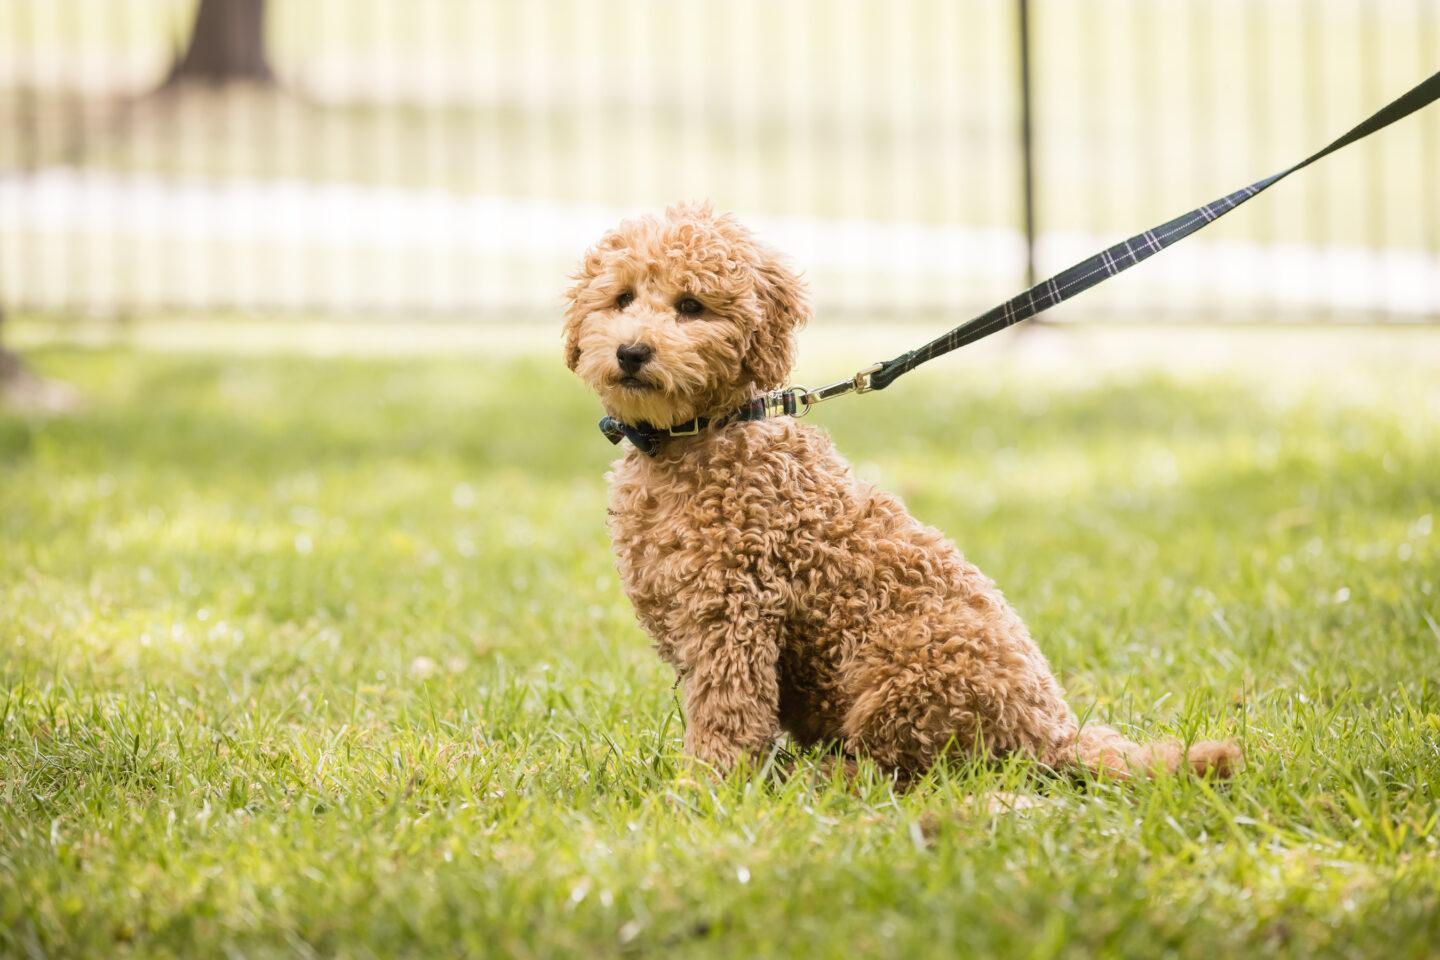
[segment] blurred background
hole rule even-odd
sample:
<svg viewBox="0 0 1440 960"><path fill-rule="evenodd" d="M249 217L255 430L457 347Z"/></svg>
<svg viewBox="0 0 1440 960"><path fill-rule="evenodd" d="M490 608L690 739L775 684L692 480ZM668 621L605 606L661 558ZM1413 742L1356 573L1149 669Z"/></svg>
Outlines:
<svg viewBox="0 0 1440 960"><path fill-rule="evenodd" d="M1099 248L1294 163L1440 67L1440 0L423 0L0 0L0 311L96 318L229 313L555 323L566 274L585 247L618 218L696 197L739 212L808 271L821 317L963 319ZM1054 313L1059 318L1412 322L1440 318L1440 111L1431 109L1329 159L1137 271Z"/></svg>

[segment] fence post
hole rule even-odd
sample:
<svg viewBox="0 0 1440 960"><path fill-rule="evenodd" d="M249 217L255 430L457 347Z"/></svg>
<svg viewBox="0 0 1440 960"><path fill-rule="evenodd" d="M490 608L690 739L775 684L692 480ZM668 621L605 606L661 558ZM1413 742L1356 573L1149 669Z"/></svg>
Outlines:
<svg viewBox="0 0 1440 960"><path fill-rule="evenodd" d="M1020 76L1020 140L1023 178L1022 191L1023 225L1026 249L1026 263L1025 282L1027 289L1036 283L1035 230L1035 207L1034 203L1030 41L1028 0L1017 0L1018 26L1018 57Z"/></svg>

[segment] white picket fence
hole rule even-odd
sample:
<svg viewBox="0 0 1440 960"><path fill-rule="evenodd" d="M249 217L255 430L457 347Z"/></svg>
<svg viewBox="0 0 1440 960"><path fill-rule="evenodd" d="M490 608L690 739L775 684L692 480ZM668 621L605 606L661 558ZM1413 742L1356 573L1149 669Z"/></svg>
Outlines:
<svg viewBox="0 0 1440 960"><path fill-rule="evenodd" d="M804 268L823 312L872 316L976 313L1023 283L1014 4L991 0L272 0L272 59L284 85L278 94L211 92L172 108L143 95L163 72L194 0L9 0L0 16L0 308L109 314L181 311L428 315L501 319L553 316L569 269L606 226L677 199L710 198L741 215ZM1395 3L1378 0L1033 0L1038 260L1044 274L1294 161L1440 66L1440 0ZM1440 318L1440 111L1432 109L1293 178L1218 225L1060 311L1061 315L1195 319Z"/></svg>

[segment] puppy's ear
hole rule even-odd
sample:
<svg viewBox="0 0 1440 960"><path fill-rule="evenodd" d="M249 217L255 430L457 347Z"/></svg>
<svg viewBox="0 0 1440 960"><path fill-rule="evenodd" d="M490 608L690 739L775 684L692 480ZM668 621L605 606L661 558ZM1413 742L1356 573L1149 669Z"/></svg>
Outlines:
<svg viewBox="0 0 1440 960"><path fill-rule="evenodd" d="M563 334L565 341L565 359L570 370L575 371L581 358L580 337L584 318L606 298L620 292L608 290L618 272L630 258L627 249L635 244L637 235L646 228L647 222L626 220L603 236L598 243L587 251L580 265L571 278L573 284L564 292L565 304Z"/></svg>
<svg viewBox="0 0 1440 960"><path fill-rule="evenodd" d="M578 303L579 282L565 291L566 307L564 312L565 320L562 332L565 342L565 363L572 372L576 370L581 354L579 343L581 312Z"/></svg>
<svg viewBox="0 0 1440 960"><path fill-rule="evenodd" d="M809 319L811 308L808 288L802 277L788 265L780 254L766 247L759 247L755 274L755 293L764 315L744 360L746 371L756 386L763 390L771 390L782 386L793 365L795 357L795 331Z"/></svg>
<svg viewBox="0 0 1440 960"><path fill-rule="evenodd" d="M578 270L572 277L572 285L563 292L566 304L564 313L565 321L562 331L565 341L565 360L568 368L572 371L576 370L581 354L579 343L582 321L586 312L585 299L590 287L602 269L602 261L596 249L588 251Z"/></svg>

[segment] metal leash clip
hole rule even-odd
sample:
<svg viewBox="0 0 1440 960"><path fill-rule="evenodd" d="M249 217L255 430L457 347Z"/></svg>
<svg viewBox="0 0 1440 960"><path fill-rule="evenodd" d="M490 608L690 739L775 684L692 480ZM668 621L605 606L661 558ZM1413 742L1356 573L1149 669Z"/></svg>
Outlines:
<svg viewBox="0 0 1440 960"><path fill-rule="evenodd" d="M871 377L883 368L884 363L876 363L871 366L858 372L851 378L839 381L812 391L804 390L799 399L804 403L807 411L809 407L817 403L854 392L861 394L872 391Z"/></svg>

